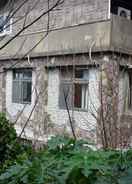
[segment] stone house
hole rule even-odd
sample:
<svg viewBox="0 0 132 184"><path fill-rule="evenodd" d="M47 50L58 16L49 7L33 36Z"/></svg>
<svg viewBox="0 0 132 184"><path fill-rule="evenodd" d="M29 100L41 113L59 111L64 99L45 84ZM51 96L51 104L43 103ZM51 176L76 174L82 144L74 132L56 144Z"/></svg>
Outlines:
<svg viewBox="0 0 132 184"><path fill-rule="evenodd" d="M98 137L97 132L101 109L104 114L106 124L113 125L117 122L121 123L121 129L124 140L129 138L129 144L131 141L131 133L132 127L131 122L132 118L131 114L132 110L132 44L131 46L132 39L131 35L132 25L132 2L129 0L67 0L42 17L43 12L47 11L47 7L52 7L58 0L36 0L29 0L24 4L22 0L14 0L12 5L7 1L1 5L0 30L0 111L5 112L10 120L14 123L19 136L22 129L26 126L23 132L22 137L34 140L45 140L49 135L71 133L71 126L69 120L71 119L77 137L83 137L92 139L96 142ZM24 26L29 24L39 16L42 18L24 30ZM50 31L47 36L47 29ZM110 126L106 127L110 130ZM5 20L8 20L4 25ZM9 13L12 7L11 13Z"/></svg>

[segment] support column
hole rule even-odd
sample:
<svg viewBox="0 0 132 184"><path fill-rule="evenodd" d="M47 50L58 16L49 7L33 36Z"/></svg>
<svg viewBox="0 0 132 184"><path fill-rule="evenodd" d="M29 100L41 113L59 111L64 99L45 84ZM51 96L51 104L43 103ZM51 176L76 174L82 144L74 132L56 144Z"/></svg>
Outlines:
<svg viewBox="0 0 132 184"><path fill-rule="evenodd" d="M118 127L118 102L119 82L119 67L118 63L114 60L111 59L107 56L105 56L101 65L100 66L100 105L98 123L99 133L99 137L101 140L101 144L102 144L104 148L114 148L118 147L118 132L119 134Z"/></svg>

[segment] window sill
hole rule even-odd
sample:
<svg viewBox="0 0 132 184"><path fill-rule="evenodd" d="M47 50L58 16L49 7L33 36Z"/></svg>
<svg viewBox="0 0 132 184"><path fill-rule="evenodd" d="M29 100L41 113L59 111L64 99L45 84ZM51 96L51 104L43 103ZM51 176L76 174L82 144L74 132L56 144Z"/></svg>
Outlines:
<svg viewBox="0 0 132 184"><path fill-rule="evenodd" d="M23 105L31 105L31 102L24 102L26 103L22 102L12 102L12 104Z"/></svg>
<svg viewBox="0 0 132 184"><path fill-rule="evenodd" d="M132 109L128 109L122 114L127 115L131 115L132 117Z"/></svg>
<svg viewBox="0 0 132 184"><path fill-rule="evenodd" d="M74 111L84 112L88 112L88 109L78 108L74 108Z"/></svg>
<svg viewBox="0 0 132 184"><path fill-rule="evenodd" d="M80 112L88 112L88 109L75 108L73 108L73 111ZM63 110L67 111L67 109L65 108L59 108L59 110ZM69 107L69 111L72 111L71 107L70 109Z"/></svg>

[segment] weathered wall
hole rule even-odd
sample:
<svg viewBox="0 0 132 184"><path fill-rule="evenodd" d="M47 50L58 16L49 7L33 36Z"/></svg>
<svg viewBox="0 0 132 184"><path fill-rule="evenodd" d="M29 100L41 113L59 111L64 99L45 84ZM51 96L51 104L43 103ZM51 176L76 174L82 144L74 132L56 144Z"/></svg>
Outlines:
<svg viewBox="0 0 132 184"><path fill-rule="evenodd" d="M112 148L116 148L118 144L118 136L119 138L118 129L118 123L119 125L118 118L118 107L119 99L118 101L119 87L119 64L113 57L105 56L100 66L100 86L99 90L100 98L100 107L98 119L98 128L101 139L103 146L107 148L107 147Z"/></svg>
<svg viewBox="0 0 132 184"><path fill-rule="evenodd" d="M21 118L19 119L18 120L20 127L19 127L17 123L16 125L16 129L18 134L19 134L21 130L20 128L22 128L24 123L29 116L32 109L34 105L35 100L36 96L35 98L35 92L33 88L34 88L35 84L35 73L33 70L32 75L32 90L33 92L32 97L31 104L28 104L24 105L26 104L14 103L12 101L13 79L13 71L11 70L9 71L7 71L6 76L6 88L5 92L6 96L6 111L7 115L11 121L11 122L15 122L16 120L20 115L23 110L23 112ZM29 137L33 136L32 135L32 132L29 130L31 129L27 130L26 130ZM30 121L33 121L34 117L34 112L31 117Z"/></svg>
<svg viewBox="0 0 132 184"><path fill-rule="evenodd" d="M60 82L59 75L59 70L54 68L52 70L49 68L45 69L45 62L51 58L42 58L40 59L31 59L31 64L27 63L27 59L22 62L18 62L15 68L33 68L34 75L33 82L36 87L37 91L33 95L34 97L40 92L42 92L38 100L37 104L29 122L24 132L23 137L29 138L29 139L33 138L33 140L45 140L49 135L61 133L71 132L70 124L69 124L67 111L60 109L58 105L59 103L59 86ZM90 93L89 102L89 107L88 112L78 111L74 111L75 123L75 127L76 133L78 137L92 138L95 142L96 138L96 122L94 118L91 114L93 112L96 114L95 110L92 104L99 105L98 97L98 71L92 67L89 71L90 77L89 90L90 88L89 95ZM19 135L35 103L35 98L31 97L33 101L32 101L31 105L26 105L25 110L24 108L24 113L21 114L21 111L25 105L12 103L12 70L10 70L5 73L2 73L1 77L5 84L0 92L0 96L2 101L1 106L1 111L6 111L8 117L13 123L19 116L19 118L15 126ZM10 60L5 62L1 62L1 69L10 67ZM72 63L73 56L72 58L67 57L66 60L70 59ZM16 62L17 61L12 61L12 64ZM81 55L80 57L84 59ZM46 76L48 72L48 77Z"/></svg>
<svg viewBox="0 0 132 184"><path fill-rule="evenodd" d="M129 79L128 68L123 68L120 72L119 89L119 113L120 129L120 138L121 146L124 147L132 146L132 123L131 125L132 119L132 110L129 106L128 104L130 92L130 88Z"/></svg>
<svg viewBox="0 0 132 184"><path fill-rule="evenodd" d="M10 61L9 60L5 62L0 62L1 73L0 75L1 79L0 98L0 111L6 112L7 116L10 120L12 123L16 122L15 125L18 135L21 133L22 129L24 126L30 115L32 115L31 116L24 131L22 135L22 137L34 140L44 140L47 135L47 123L49 118L47 112L46 108L47 102L47 76L45 71L45 67L43 63L44 59L36 60L35 58L34 60L30 59L31 63L32 64L28 64L27 59L22 62L17 61L18 63L12 68L32 68L32 101L30 105L29 104L25 104L13 103L12 100L12 86L13 80L12 82L13 73L12 69L6 71L6 69L10 67L11 65ZM11 64L16 63L15 59ZM32 112L33 108L34 110L32 114ZM39 95L38 99L36 96L38 96ZM37 104L36 102L37 99Z"/></svg>
<svg viewBox="0 0 132 184"><path fill-rule="evenodd" d="M75 120L75 130L78 137L92 138L94 141L96 138L96 121L92 114L99 116L94 112L99 110L99 99L100 99L98 87L99 85L99 75L98 66L88 60L89 56L85 55L77 55L70 57L70 56L46 58L30 59L31 64L27 63L27 59L20 62L14 67L19 68L33 68L34 74L34 78L33 80L37 89L35 95L42 91L42 93L39 98L32 117L28 124L27 128L24 135L28 138L32 138L41 140L45 140L49 135L55 134L66 133L66 129L70 133L71 131L67 111L59 108L59 93L60 77L59 72L62 65L62 60L64 65L66 65L67 61L72 64L81 65L81 60L85 69L88 65L89 73L89 106L88 111L81 111L73 110L73 116ZM111 111L106 118L107 122L107 130L109 130L109 122L112 122L113 125L117 120L122 126L117 128L121 131L125 130L124 137L125 139L127 134L131 140L131 112L121 110L122 105L120 100L123 97L119 95L122 94L126 87L121 86L121 81L125 80L124 76L118 75L119 64L127 63L131 64L132 60L128 61L128 57L122 57L119 61L119 57L115 55L107 55L111 62L108 62L107 57L102 57L102 55L93 56L93 61L98 61L98 64L102 64L104 62L103 68L103 72L105 72L104 77L106 76L103 81L104 87L104 102L104 113L109 104L111 108ZM1 73L0 91L0 111L6 111L8 116L14 122L17 118L23 105L19 104L13 104L11 100L12 84L11 77L12 79L12 70L10 70L5 73ZM19 120L16 125L17 131L19 135L23 126L26 121L28 116L31 111L31 107L26 106L25 113L20 116ZM0 63L1 72L3 72L3 69L11 66L10 60ZM58 60L57 67L55 67L56 60L57 62ZM61 66L59 68L59 61L61 62ZM36 102L32 102L32 108L35 103ZM115 114L114 119L111 113ZM96 65L98 69L94 69ZM15 59L12 64L16 62ZM69 112L72 114L72 111ZM119 114L119 117L116 116Z"/></svg>
<svg viewBox="0 0 132 184"><path fill-rule="evenodd" d="M111 34L111 48L113 51L117 51L118 52L132 54L132 31L131 33L132 27L132 20L128 20L125 18L124 18L117 16L113 15L112 17Z"/></svg>
<svg viewBox="0 0 132 184"><path fill-rule="evenodd" d="M110 21L105 21L107 22L100 22L91 24L83 25L77 27L73 27L64 29L56 30L50 33L43 41L44 33L41 33L28 35L28 37L23 35L18 37L6 46L4 49L0 50L0 54L1 58L6 58L8 57L17 58L26 54L32 48L38 43L38 41L42 40L33 50L30 54L32 56L37 56L58 55L68 54L79 53L85 53L89 52L90 48L92 51L96 51L109 50L110 40L110 35L111 25ZM8 38L5 38L4 40L0 42L2 44L4 44L5 39L7 42Z"/></svg>
<svg viewBox="0 0 132 184"><path fill-rule="evenodd" d="M98 91L98 70L95 68L90 68L89 71L89 87L88 106L88 110L85 111L81 110L76 110L70 111L71 117L75 120L74 124L76 135L79 137L86 137L91 139L96 142L96 121L95 117L97 116L97 111L99 106ZM70 133L71 131L67 110L64 110L59 107L60 80L59 69L58 69L52 68L54 69L49 69L48 74L48 112L51 116L51 120L55 125L55 130L56 130L58 134L67 131L67 129Z"/></svg>
<svg viewBox="0 0 132 184"><path fill-rule="evenodd" d="M103 144L104 147L120 147L125 148L132 145L132 126L131 124L132 116L131 114L132 110L129 106L130 90L130 80L132 59L128 56L124 56L120 57L119 55L114 54L112 55L108 55L104 57L103 61L100 66L100 72L101 70L100 77L100 98L101 104L99 118L99 127L98 129L100 133L101 140Z"/></svg>
<svg viewBox="0 0 132 184"><path fill-rule="evenodd" d="M55 10L50 13L50 24L51 28L59 28L73 26L75 25L87 23L95 21L100 21L108 19L109 7L109 1L107 0L101 0L103 1L97 0L65 0L63 4L59 5ZM42 12L47 10L48 5L47 0L36 0L38 1L29 0L21 10L15 15L14 20L15 21L16 20L25 14L27 10L32 10L28 15L26 20L26 24L30 22L41 14ZM38 31L42 31L47 28L46 27L47 21L47 16L44 16L35 24L25 31L25 33L32 33ZM22 25L23 20L19 21L13 29L15 33ZM50 3L50 8L54 5L56 1L49 1ZM18 4L22 2L18 1Z"/></svg>
<svg viewBox="0 0 132 184"><path fill-rule="evenodd" d="M103 21L108 20L108 0L92 0L94 1L88 0L89 1L81 0L65 0L63 4L50 13L49 29L57 29L57 30L49 33L49 36L44 39L45 30L47 30L47 15L43 17L30 27L26 29L22 32L20 36L16 37L7 47L0 52L0 56L5 58L10 56L15 57L26 54L28 51L30 49L42 39L41 43L37 47L33 52L34 55L58 54L62 54L66 53L69 54L73 52L76 53L86 52L90 48L91 42L96 41L95 45L96 49L94 50L101 50L99 48L108 49L109 43L109 38L110 26L109 22L103 24L102 20ZM13 36L23 28L23 26L27 25L30 23L42 13L47 10L47 1L39 0L28 0L26 4L15 14L13 18L12 32L9 36L2 37L0 44L0 50L4 43L11 39L11 36ZM15 6L17 7L23 2L19 0ZM56 2L54 1L50 1L50 6ZM83 26L88 23L92 23L87 26ZM96 26L96 21L98 23Z"/></svg>

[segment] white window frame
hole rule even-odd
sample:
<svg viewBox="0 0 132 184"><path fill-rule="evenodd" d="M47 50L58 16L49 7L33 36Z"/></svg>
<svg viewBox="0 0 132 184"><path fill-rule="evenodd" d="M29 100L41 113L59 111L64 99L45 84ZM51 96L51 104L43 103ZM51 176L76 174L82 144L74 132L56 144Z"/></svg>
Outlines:
<svg viewBox="0 0 132 184"><path fill-rule="evenodd" d="M9 20L9 23L4 25L4 27L3 25L4 29L3 32L0 32L0 36L10 35L12 32L12 25L13 21L11 17ZM5 18L9 15L6 13L2 15L0 15L0 17L3 16ZM10 29L8 29L7 25L9 25ZM6 27L7 27L7 28L6 29Z"/></svg>

